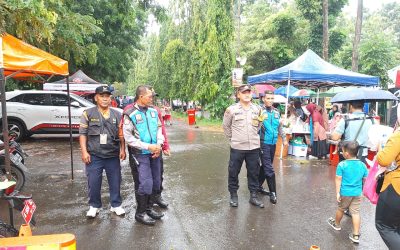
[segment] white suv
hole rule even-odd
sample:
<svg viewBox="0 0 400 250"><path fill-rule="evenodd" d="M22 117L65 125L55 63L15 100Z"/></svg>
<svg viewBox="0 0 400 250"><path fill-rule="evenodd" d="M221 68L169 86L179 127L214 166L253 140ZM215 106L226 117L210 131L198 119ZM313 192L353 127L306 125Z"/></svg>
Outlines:
<svg viewBox="0 0 400 250"><path fill-rule="evenodd" d="M68 96L66 92L56 91L45 91L37 90L21 91L17 90L17 91L6 92L7 112L9 127L10 132L14 132L17 136L17 140L33 134L52 134L69 133L68 104ZM77 95L71 93L71 119L73 131L74 133L78 132L79 125L82 112L86 109L94 106L94 104Z"/></svg>

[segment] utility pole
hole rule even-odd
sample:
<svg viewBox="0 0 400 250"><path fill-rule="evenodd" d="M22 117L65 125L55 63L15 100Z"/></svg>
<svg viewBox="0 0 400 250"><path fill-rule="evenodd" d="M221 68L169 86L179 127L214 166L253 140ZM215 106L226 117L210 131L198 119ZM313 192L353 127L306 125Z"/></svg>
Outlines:
<svg viewBox="0 0 400 250"><path fill-rule="evenodd" d="M241 23L240 25L241 17L240 19L241 11L241 0L237 0L237 9L236 13L237 25L237 33L236 50L236 58L240 58L240 50L241 44L240 37L240 33ZM236 67L239 68L240 66L240 64L238 60L236 60Z"/></svg>

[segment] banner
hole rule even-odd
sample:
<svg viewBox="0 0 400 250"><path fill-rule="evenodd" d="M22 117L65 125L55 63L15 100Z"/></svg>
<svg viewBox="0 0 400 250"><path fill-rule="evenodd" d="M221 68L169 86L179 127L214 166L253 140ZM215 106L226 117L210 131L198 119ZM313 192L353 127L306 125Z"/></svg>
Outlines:
<svg viewBox="0 0 400 250"><path fill-rule="evenodd" d="M73 84L69 84L70 90L71 91L93 92L94 94L94 92L97 87L107 85L105 84L77 84L71 83ZM58 83L45 83L43 86L43 90L47 90L50 91L54 90L61 91L65 91L67 90L67 86L66 84Z"/></svg>
<svg viewBox="0 0 400 250"><path fill-rule="evenodd" d="M232 85L235 87L237 87L243 84L243 68L234 68L232 71Z"/></svg>

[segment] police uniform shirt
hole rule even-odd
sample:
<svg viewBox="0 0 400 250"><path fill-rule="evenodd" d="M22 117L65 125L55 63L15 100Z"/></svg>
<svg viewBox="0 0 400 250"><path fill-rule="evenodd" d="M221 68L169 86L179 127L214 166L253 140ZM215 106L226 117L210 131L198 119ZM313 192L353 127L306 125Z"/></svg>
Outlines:
<svg viewBox="0 0 400 250"><path fill-rule="evenodd" d="M251 150L255 149L260 148L260 138L258 132L260 128L261 124L259 120L259 117L261 109L259 106L252 103L250 104L249 109L245 110L239 102L228 107L224 115L223 122L223 126L224 132L226 136L230 141L231 148L239 150Z"/></svg>

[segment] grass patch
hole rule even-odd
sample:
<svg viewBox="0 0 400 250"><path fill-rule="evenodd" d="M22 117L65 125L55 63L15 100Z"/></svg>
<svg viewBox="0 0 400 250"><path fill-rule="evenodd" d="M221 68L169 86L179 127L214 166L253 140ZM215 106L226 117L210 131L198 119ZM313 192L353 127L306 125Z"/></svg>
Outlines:
<svg viewBox="0 0 400 250"><path fill-rule="evenodd" d="M222 127L222 119L209 119L196 117L196 125L201 126L218 127ZM173 119L176 118L187 121L187 114L186 112L182 112L172 111L172 115Z"/></svg>

